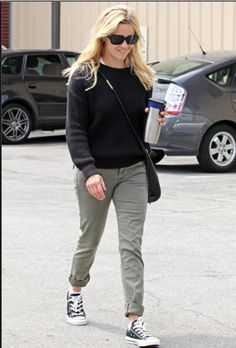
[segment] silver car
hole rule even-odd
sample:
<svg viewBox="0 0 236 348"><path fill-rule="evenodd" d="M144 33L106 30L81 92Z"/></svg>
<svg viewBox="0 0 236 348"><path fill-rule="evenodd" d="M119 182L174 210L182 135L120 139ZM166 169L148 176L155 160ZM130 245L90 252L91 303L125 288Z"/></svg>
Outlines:
<svg viewBox="0 0 236 348"><path fill-rule="evenodd" d="M212 172L226 172L236 167L236 51L215 51L204 54L196 54L174 58L150 64L156 73L157 81L153 90L153 98L164 99L168 87L171 82L184 87L187 91L187 97L184 106L180 115L168 115L166 118L166 126L162 128L158 143L151 144L153 161L157 163L166 155L186 155L196 156L200 164L204 170Z"/></svg>

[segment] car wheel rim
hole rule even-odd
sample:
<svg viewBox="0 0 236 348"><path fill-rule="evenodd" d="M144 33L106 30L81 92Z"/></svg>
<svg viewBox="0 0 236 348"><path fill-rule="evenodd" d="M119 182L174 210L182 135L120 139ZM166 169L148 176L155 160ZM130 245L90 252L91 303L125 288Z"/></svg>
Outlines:
<svg viewBox="0 0 236 348"><path fill-rule="evenodd" d="M211 158L214 163L218 166L227 166L231 164L234 160L236 155L236 145L234 137L229 133L227 132L220 132L216 134L215 134L210 143L209 149Z"/></svg>
<svg viewBox="0 0 236 348"><path fill-rule="evenodd" d="M21 140L25 138L29 130L30 125L30 121L28 116L26 112L22 109L17 107L12 107L7 110L3 115L2 120L2 130L4 137L13 142L16 142Z"/></svg>

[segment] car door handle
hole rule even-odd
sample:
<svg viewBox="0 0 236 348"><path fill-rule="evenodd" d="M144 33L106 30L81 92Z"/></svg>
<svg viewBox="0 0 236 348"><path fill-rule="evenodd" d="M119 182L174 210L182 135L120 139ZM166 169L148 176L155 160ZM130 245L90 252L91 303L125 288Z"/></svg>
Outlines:
<svg viewBox="0 0 236 348"><path fill-rule="evenodd" d="M36 88L36 84L31 84L33 83L29 84L28 83L28 87L32 89Z"/></svg>
<svg viewBox="0 0 236 348"><path fill-rule="evenodd" d="M236 99L235 98L234 103L236 103Z"/></svg>

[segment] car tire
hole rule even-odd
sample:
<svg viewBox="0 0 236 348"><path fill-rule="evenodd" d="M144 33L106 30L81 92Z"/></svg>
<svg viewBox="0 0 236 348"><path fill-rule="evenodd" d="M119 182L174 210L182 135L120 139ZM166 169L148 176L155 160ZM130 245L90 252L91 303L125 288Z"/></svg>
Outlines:
<svg viewBox="0 0 236 348"><path fill-rule="evenodd" d="M160 162L164 157L165 155L164 151L160 150L154 150L152 149L150 156L154 164L156 164Z"/></svg>
<svg viewBox="0 0 236 348"><path fill-rule="evenodd" d="M32 121L29 110L19 104L13 103L5 106L2 110L2 142L5 144L19 144L24 142L28 137L32 129Z"/></svg>
<svg viewBox="0 0 236 348"><path fill-rule="evenodd" d="M219 124L210 129L205 135L203 139L200 147L199 154L197 157L199 163L206 171L220 173L227 172L236 166L236 130L232 127L228 125L224 124Z"/></svg>

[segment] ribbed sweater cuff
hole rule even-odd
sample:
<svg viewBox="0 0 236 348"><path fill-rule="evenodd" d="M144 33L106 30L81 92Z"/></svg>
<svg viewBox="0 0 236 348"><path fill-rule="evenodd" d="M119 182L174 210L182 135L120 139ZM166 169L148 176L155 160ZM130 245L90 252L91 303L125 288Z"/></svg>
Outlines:
<svg viewBox="0 0 236 348"><path fill-rule="evenodd" d="M84 175L85 181L85 183L87 179L91 176L99 173L97 169L94 165L90 165L84 168L82 168L82 171Z"/></svg>

